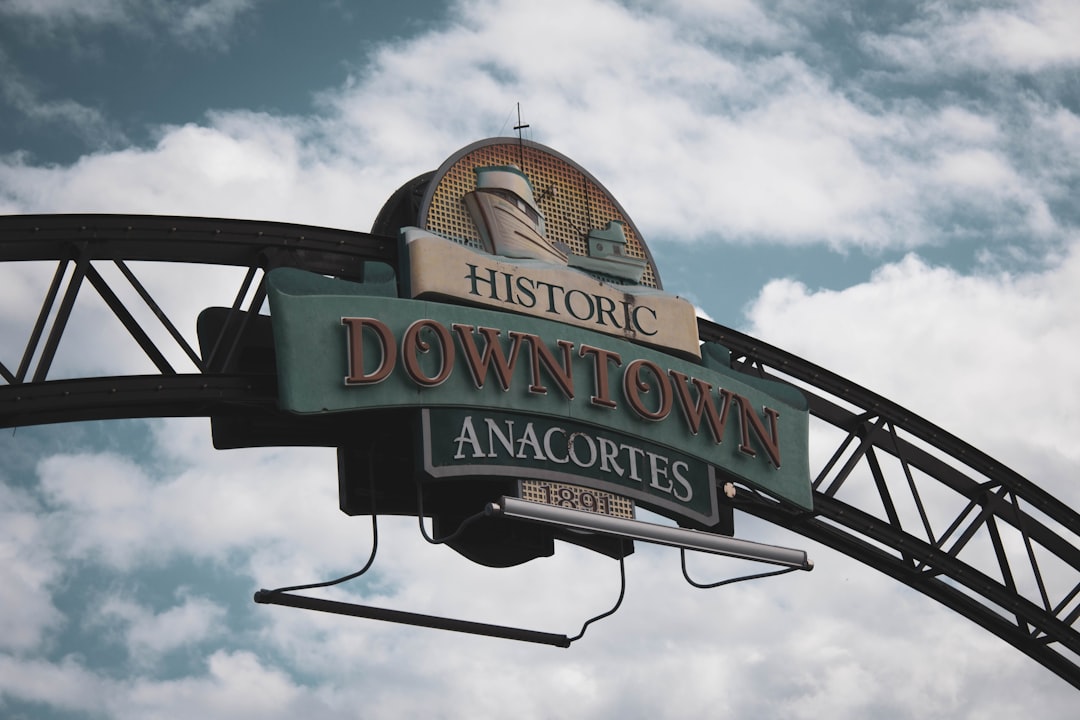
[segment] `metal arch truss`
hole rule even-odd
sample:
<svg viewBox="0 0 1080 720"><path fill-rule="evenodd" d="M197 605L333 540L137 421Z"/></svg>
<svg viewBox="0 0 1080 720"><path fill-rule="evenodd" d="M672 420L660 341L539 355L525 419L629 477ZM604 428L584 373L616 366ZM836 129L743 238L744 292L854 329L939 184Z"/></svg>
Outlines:
<svg viewBox="0 0 1080 720"><path fill-rule="evenodd" d="M54 265L50 283L40 291L41 303L23 346L0 346L0 426L6 427L91 419L173 416L241 415L252 408L276 405L276 379L270 374L244 372L239 366L241 339L265 300L264 273L272 268L290 266L347 279L362 280L369 261L397 266L397 241L356 232L270 222L155 216L89 215L0 216L0 263L43 261ZM136 275L133 262L182 263L190 269L226 266L237 267L238 287L218 334L203 352L197 351L178 328L194 326L194 317L169 317L145 280ZM157 371L152 374L59 378L55 361L61 340L72 335L70 320L78 304L103 301Z"/></svg>
<svg viewBox="0 0 1080 720"><path fill-rule="evenodd" d="M732 350L732 366L750 374L788 382L800 388L810 401L811 443L831 436L826 462L812 460L814 513L784 506L751 489L738 487L734 507L788 528L838 550L935 599L1002 638L1075 686L1080 688L1080 633L1076 630L1080 609L1080 515L1055 497L989 456L900 406L812 363L741 333L709 322L698 322L702 339L717 342Z"/></svg>
<svg viewBox="0 0 1080 720"><path fill-rule="evenodd" d="M231 416L245 420L276 411L276 377L240 362L243 333L264 302L263 273L275 267L290 266L359 281L371 262L398 267L396 240L358 232L267 222L152 216L88 215L0 216L0 262L51 262L52 275L38 290L41 303L20 347L0 345L0 427L95 419L173 416ZM975 448L890 401L802 359L730 329L699 320L700 337L729 347L737 370L794 384L810 402L814 479L814 512L792 508L747 487L737 486L734 507L826 544L933 598L1010 643L1076 687L1080 687L1080 515L1053 496ZM193 317L172 317L161 307L151 284L132 265L141 261L183 263L188 268L233 266L240 277L233 299L212 339L197 350L178 328L191 326ZM156 373L59 377L54 362L61 340L72 335L70 317L87 296L103 302L156 369Z"/></svg>

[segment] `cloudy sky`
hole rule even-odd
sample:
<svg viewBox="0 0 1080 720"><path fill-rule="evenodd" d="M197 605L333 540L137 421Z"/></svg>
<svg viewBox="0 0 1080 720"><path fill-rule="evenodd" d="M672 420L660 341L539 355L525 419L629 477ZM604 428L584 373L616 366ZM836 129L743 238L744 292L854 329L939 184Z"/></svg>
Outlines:
<svg viewBox="0 0 1080 720"><path fill-rule="evenodd" d="M667 290L691 299L706 315L819 363L922 414L1074 505L1080 502L1080 373L1073 358L1080 349L1080 7L1070 0L972 2L581 0L360 3L347 0L0 0L0 213L151 213L279 220L367 231L392 190L474 140L510 133L520 101L530 137L577 161L604 184L632 217L653 252ZM567 651L252 604L252 590L337 576L362 564L372 541L369 522L338 513L333 452L326 449L213 451L206 419L75 424L0 432L0 715L15 718L449 717L518 717L947 718L1075 717L1076 690L1019 652L934 602L843 556L784 531L737 517L740 535L809 549L817 569L713 591L694 591L682 582L674 552L642 547L627 561L628 593L623 608ZM384 521L376 570L346 596L379 605L574 634L584 619L608 608L618 591L618 569L610 560L571 548L516 569L491 571L424 544L413 522ZM44 289L40 267L0 268L0 361L15 366ZM70 375L128 371L137 362L105 342L61 350L60 369ZM188 283L159 271L169 303L192 310L229 300L225 278ZM694 558L700 580L745 571L730 561ZM96 331L101 309L89 308L83 325Z"/></svg>

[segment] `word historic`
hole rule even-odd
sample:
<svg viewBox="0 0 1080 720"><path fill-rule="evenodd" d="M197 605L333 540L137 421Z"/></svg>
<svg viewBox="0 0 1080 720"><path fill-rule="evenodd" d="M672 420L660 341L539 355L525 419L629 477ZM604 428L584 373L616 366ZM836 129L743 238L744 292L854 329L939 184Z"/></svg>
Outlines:
<svg viewBox="0 0 1080 720"><path fill-rule="evenodd" d="M505 271L498 272L492 268L479 268L476 264L468 263L466 276L469 296L480 297L525 309L537 308L547 316L559 320L570 318L584 324L593 323L600 328L612 328L619 331L627 331L649 337L657 335L657 311L646 305L635 304L624 298L616 300L608 296L575 288L566 288L560 285Z"/></svg>
<svg viewBox="0 0 1080 720"><path fill-rule="evenodd" d="M660 423L677 413L692 436L703 432L716 444L723 444L730 419L738 425L738 452L755 458L761 450L774 468L782 466L777 409L764 407L759 412L747 397L676 369L665 368L646 358L624 359L619 352L560 339L553 343L554 350L538 334L507 330L508 347L501 340L501 329L454 322L448 327L435 319L418 319L410 324L399 339L387 324L376 317L342 317L347 336L347 386L369 386L383 382L395 372L400 357L401 371L417 388L434 388L446 382L455 372L467 372L477 390L495 382L503 391L509 391L516 383L527 383L528 394L548 396L550 390L571 401L581 393L584 376L590 405L615 411L623 403L638 419Z"/></svg>
<svg viewBox="0 0 1080 720"><path fill-rule="evenodd" d="M408 264L408 288L410 297L457 301L555 321L693 357L700 357L696 313L692 305L683 299L646 287L607 284L575 269L528 261L510 262L413 228L403 230Z"/></svg>

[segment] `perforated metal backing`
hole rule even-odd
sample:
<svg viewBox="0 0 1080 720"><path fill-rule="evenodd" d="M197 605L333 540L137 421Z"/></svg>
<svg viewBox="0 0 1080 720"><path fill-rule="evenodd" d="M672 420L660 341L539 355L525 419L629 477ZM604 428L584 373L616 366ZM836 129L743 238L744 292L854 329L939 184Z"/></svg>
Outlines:
<svg viewBox="0 0 1080 720"><path fill-rule="evenodd" d="M618 220L624 223L627 240L627 255L649 260L640 284L655 288L660 287L658 274L636 228L606 190L569 161L537 145L508 138L479 144L438 171L432 181L434 188L428 192L430 200L420 208L419 226L458 240L474 248L481 248L479 234L461 198L476 188L475 167L512 164L521 167L532 183L537 202L545 217L546 237L551 242L564 242L576 255L587 255L586 240L589 229L605 228L610 220Z"/></svg>
<svg viewBox="0 0 1080 720"><path fill-rule="evenodd" d="M603 491L562 483L540 480L529 480L521 479L519 483L519 494L521 499L539 503L592 512L628 519L635 519L635 506L632 499Z"/></svg>

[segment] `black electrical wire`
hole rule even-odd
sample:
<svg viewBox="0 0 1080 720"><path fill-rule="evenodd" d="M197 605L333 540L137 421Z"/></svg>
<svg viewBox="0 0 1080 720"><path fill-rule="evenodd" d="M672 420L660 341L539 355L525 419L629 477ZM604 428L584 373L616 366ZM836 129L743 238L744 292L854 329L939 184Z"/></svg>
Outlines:
<svg viewBox="0 0 1080 720"><path fill-rule="evenodd" d="M449 535L436 539L432 538L428 533L425 527L424 522L423 487L418 479L416 483L417 491L417 514L418 522L421 534L428 543L436 545L447 543L455 539L467 529L471 524L487 515L486 509L464 519L455 531Z"/></svg>
<svg viewBox="0 0 1080 720"><path fill-rule="evenodd" d="M614 614L620 607L625 596L626 586L625 563L625 555L619 558L621 586L618 598L614 606L607 611L587 620L583 625L579 633L575 636L568 639L570 644L576 641L583 637L589 625Z"/></svg>
<svg viewBox="0 0 1080 720"><path fill-rule="evenodd" d="M418 518L421 535L431 544L444 544L456 538L472 523L488 515L488 511L482 511L466 518L452 534L435 540L428 534L424 525L423 500L423 490L422 485L418 480L417 485L418 509ZM612 608L586 621L577 635L567 640L569 644L583 637L589 625L614 614L620 607L625 596L626 587L625 556L621 556L619 560L620 566L620 590L617 600Z"/></svg>
<svg viewBox="0 0 1080 720"><path fill-rule="evenodd" d="M369 491L371 499L372 532L373 538L371 551L367 562L357 571L332 580L292 586L283 587L263 592L274 593L283 593L332 586L353 580L365 574L372 566L378 550L378 529L375 493L374 470L374 452L375 442L373 441L368 453L369 463Z"/></svg>
<svg viewBox="0 0 1080 720"><path fill-rule="evenodd" d="M779 570L731 578L713 583L699 583L690 578L687 570L686 561L686 552L684 548L680 548L680 553L682 573L684 578L693 587L701 589L710 589L747 580L763 578L785 574L802 568L796 567L792 567L784 568Z"/></svg>

